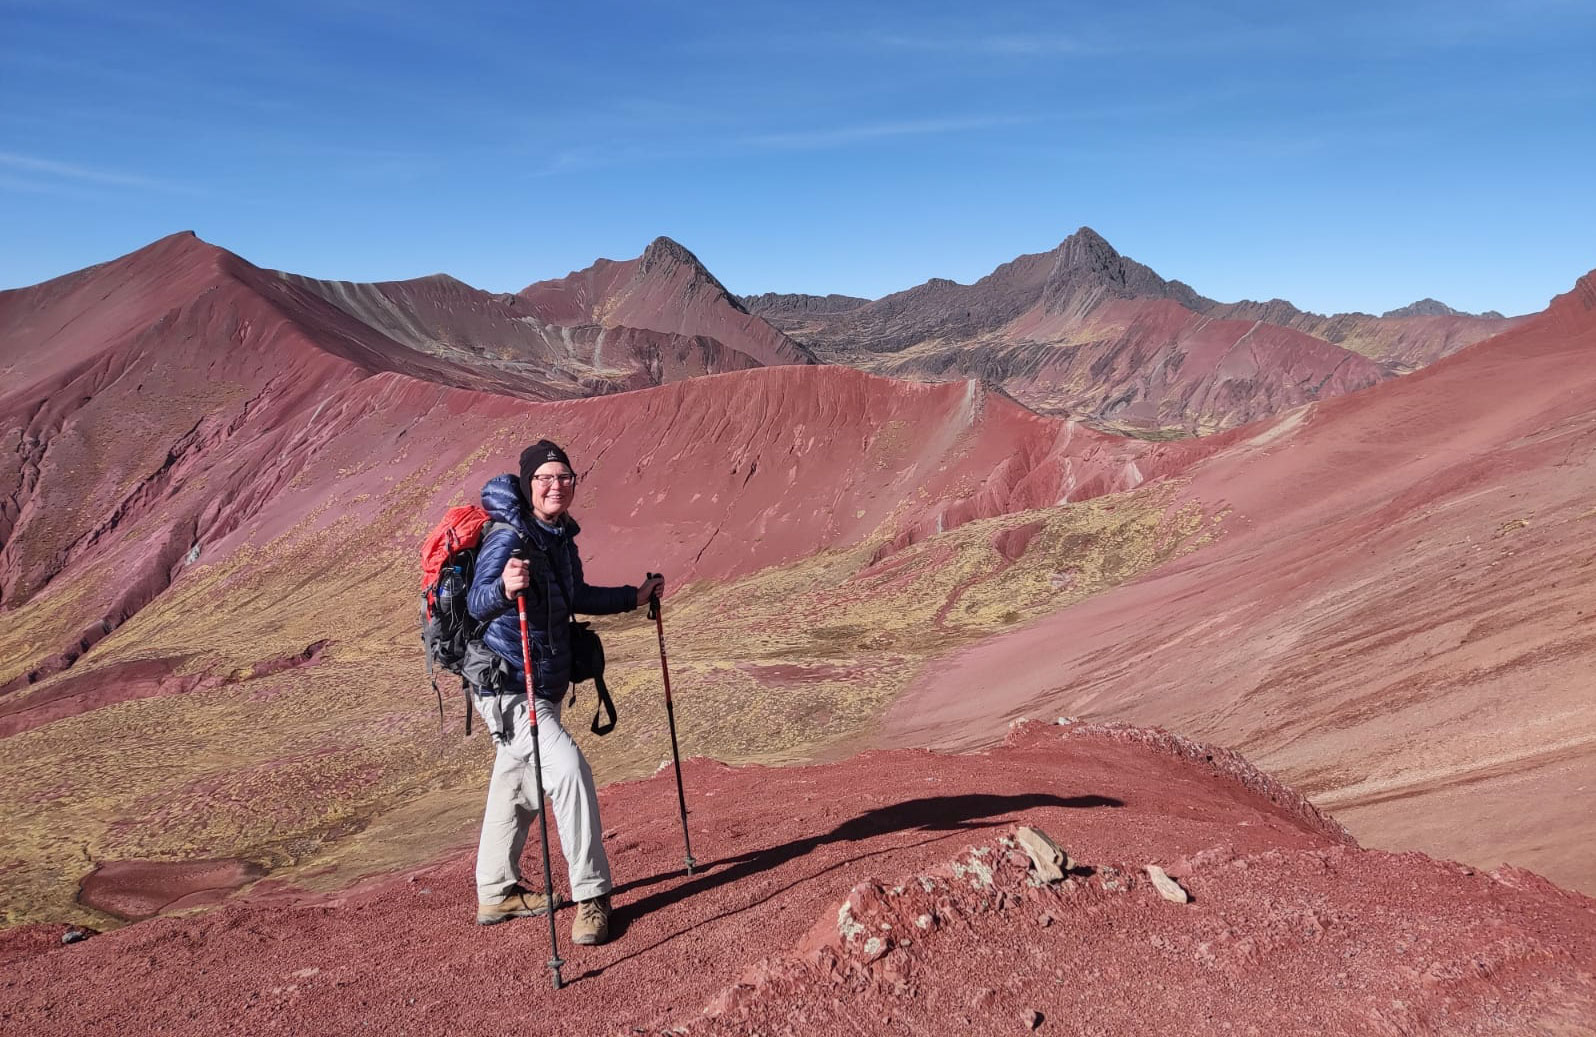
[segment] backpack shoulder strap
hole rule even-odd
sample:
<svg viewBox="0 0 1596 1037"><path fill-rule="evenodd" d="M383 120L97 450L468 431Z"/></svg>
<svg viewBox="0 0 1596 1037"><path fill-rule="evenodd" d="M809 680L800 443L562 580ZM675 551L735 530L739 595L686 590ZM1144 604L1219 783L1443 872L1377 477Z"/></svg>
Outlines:
<svg viewBox="0 0 1596 1037"><path fill-rule="evenodd" d="M501 530L508 530L516 534L519 541L519 534L512 523L496 520L492 520L482 528L480 543L485 542L486 538L493 532Z"/></svg>
<svg viewBox="0 0 1596 1037"><path fill-rule="evenodd" d="M552 554L540 540L536 545L538 549L544 556L550 570L553 575L559 590L566 603L567 610L574 616L574 599L570 590L567 586L559 567Z"/></svg>

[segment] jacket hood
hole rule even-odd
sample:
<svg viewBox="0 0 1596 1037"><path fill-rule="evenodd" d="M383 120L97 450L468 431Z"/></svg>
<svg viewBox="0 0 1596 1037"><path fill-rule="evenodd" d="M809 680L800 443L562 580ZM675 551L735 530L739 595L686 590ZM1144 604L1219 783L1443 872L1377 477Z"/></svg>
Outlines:
<svg viewBox="0 0 1596 1037"><path fill-rule="evenodd" d="M493 520L510 524L526 539L543 532L533 520L517 475L507 473L492 478L483 488L481 495L481 505ZM567 513L563 523L566 535L572 537L580 532L580 525ZM536 538L541 541L544 537L540 535Z"/></svg>

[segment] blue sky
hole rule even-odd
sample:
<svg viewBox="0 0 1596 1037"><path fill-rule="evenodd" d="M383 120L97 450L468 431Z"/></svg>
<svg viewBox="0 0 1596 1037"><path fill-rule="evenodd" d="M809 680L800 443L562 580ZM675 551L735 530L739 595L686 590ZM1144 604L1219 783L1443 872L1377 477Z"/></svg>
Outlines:
<svg viewBox="0 0 1596 1037"><path fill-rule="evenodd" d="M1247 2L902 4L606 3L527 5L360 0L262 4L0 0L0 288L30 284L122 253L184 228L260 264L328 278L376 281L445 271L488 290L509 290L607 258L630 258L661 233L684 243L734 291L832 291L875 297L938 276L969 282L1019 253L1048 250L1080 225L1093 226L1121 251L1220 300L1281 296L1315 311L1384 310L1429 295L1469 310L1535 311L1596 264L1596 3L1555 1L1293 4Z"/></svg>

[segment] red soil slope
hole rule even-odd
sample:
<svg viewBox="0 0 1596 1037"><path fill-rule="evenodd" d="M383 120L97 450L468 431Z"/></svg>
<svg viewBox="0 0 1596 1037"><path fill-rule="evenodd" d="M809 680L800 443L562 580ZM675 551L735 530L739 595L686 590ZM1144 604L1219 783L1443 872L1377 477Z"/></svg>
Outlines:
<svg viewBox="0 0 1596 1037"><path fill-rule="evenodd" d="M559 279L537 282L519 293L534 315L550 323L565 326L597 324L605 328L638 328L689 336L705 336L764 365L813 363L810 352L756 315L751 315L687 249L663 236L651 243L639 258L623 261L600 260L592 266Z"/></svg>
<svg viewBox="0 0 1596 1037"><path fill-rule="evenodd" d="M873 753L833 766L765 770L691 761L684 770L700 873L684 876L669 773L601 791L608 845L618 877L614 942L598 948L573 948L561 931L566 989L550 990L545 924L531 919L483 930L473 925L469 856L333 898L264 891L201 915L157 919L61 947L55 930L15 930L0 938L6 1026L40 1036L106 1030L128 1035L338 1031L367 1028L410 1034L687 1032L693 1034L1071 1032L1117 1035L1176 1032L1590 1034L1596 1002L1596 903L1516 871L1483 874L1423 857L1358 850L1332 822L1231 754L1144 731L1031 726L990 754ZM1067 848L1075 867L1067 883L1038 884L1008 838L1018 823L1042 828ZM1194 898L1184 906L1159 899L1143 868L1162 865Z"/></svg>
<svg viewBox="0 0 1596 1037"><path fill-rule="evenodd" d="M1596 891L1596 866L1584 848L1596 843L1596 713L1588 678L1596 666L1596 584L1591 578L1596 456L1596 275L1588 275L1543 314L1406 378L1203 442L1159 448L1165 464L1209 458L1189 471L1187 498L1230 510L1225 537L1149 577L937 663L885 719L884 744L966 746L997 738L1005 718L1019 713L1100 716L1162 724L1243 750L1332 809L1367 843L1419 848L1487 866L1506 859L1576 888Z"/></svg>

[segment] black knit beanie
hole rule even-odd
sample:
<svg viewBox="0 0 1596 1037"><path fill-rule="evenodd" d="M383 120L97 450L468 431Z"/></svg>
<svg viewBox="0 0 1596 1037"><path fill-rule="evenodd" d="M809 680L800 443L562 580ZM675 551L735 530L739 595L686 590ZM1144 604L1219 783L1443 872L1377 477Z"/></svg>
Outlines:
<svg viewBox="0 0 1596 1037"><path fill-rule="evenodd" d="M551 461L558 462L574 471L567 454L562 448L547 439L543 439L525 449L520 456L519 473L523 491L530 498L531 478L539 467Z"/></svg>

